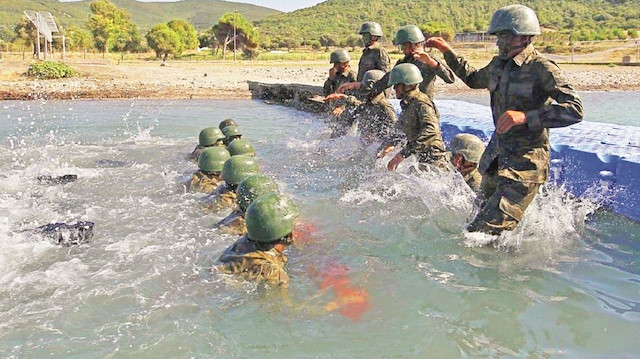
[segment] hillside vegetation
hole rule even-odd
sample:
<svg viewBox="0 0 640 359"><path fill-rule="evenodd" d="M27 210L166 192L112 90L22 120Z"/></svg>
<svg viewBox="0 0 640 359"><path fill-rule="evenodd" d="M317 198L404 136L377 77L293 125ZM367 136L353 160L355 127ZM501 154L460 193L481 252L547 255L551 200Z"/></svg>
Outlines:
<svg viewBox="0 0 640 359"><path fill-rule="evenodd" d="M279 14L278 10L247 4L235 3L217 0L188 0L165 3L160 2L148 3L139 2L134 0L111 0L117 6L126 9L133 16L131 17L143 34L156 24L169 21L173 19L182 19L188 21L198 30L206 30L216 23L223 14L236 10L249 20L255 21L270 15ZM60 2L56 0L0 0L0 24L10 28L18 22L23 10L50 11L58 23L64 27L77 26L85 28L90 13L89 0L76 2Z"/></svg>
<svg viewBox="0 0 640 359"><path fill-rule="evenodd" d="M519 0L347 0L329 0L313 7L267 17L258 23L261 33L265 34L269 41L277 43L282 39L295 37L296 41L303 43L319 38L322 34L332 34L338 41L358 32L360 24L366 21L376 21L382 25L388 42L392 39L398 27L408 24L423 25L430 22L436 22L451 28L455 32L486 31L493 12L500 7L518 2L531 7L536 11L540 21L546 32L560 32L568 35L573 34L576 39L586 40L611 37L610 33L617 29L624 31L640 28L640 0Z"/></svg>

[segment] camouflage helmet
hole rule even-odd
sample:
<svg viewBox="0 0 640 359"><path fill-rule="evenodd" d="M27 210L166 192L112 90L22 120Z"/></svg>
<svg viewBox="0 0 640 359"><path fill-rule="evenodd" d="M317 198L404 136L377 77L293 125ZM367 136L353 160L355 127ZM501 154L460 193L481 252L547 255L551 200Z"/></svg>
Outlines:
<svg viewBox="0 0 640 359"><path fill-rule="evenodd" d="M384 77L386 73L384 71L376 69L373 69L368 71L364 73L363 77L360 83L360 88L364 90L371 90L373 86L373 84L380 80Z"/></svg>
<svg viewBox="0 0 640 359"><path fill-rule="evenodd" d="M397 84L413 85L421 83L423 80L421 73L417 66L411 63L402 63L394 67L390 73L389 79L388 86L393 86Z"/></svg>
<svg viewBox="0 0 640 359"><path fill-rule="evenodd" d="M233 126L238 126L238 125L234 119L229 118L220 122L219 127L220 131L221 130L225 127L232 125Z"/></svg>
<svg viewBox="0 0 640 359"><path fill-rule="evenodd" d="M225 137L220 129L215 127L209 127L202 130L199 135L199 144L204 147L208 147L214 145L216 141L224 139Z"/></svg>
<svg viewBox="0 0 640 359"><path fill-rule="evenodd" d="M346 62L350 61L350 56L346 49L341 48L332 52L330 56L330 63L339 63Z"/></svg>
<svg viewBox="0 0 640 359"><path fill-rule="evenodd" d="M530 8L523 5L515 4L503 7L497 10L493 15L489 28L488 33L492 35L502 31L510 31L515 35L537 35L541 34L539 22L535 12Z"/></svg>
<svg viewBox="0 0 640 359"><path fill-rule="evenodd" d="M456 135L451 142L450 147L451 152L455 155L459 154L463 156L466 161L473 163L479 163L483 153L485 149L484 143L476 136L471 134L464 133Z"/></svg>
<svg viewBox="0 0 640 359"><path fill-rule="evenodd" d="M223 147L211 147L206 149L199 155L198 160L198 165L200 170L204 172L222 172L224 163L231 157L230 153Z"/></svg>
<svg viewBox="0 0 640 359"><path fill-rule="evenodd" d="M284 237L293 232L296 218L298 217L300 212L297 206L290 199L283 195L271 192L256 198L248 207L245 215L248 237L252 240L265 243L273 242Z"/></svg>
<svg viewBox="0 0 640 359"><path fill-rule="evenodd" d="M246 211L248 206L258 197L265 194L278 191L277 184L268 176L257 174L246 178L238 185L236 203L242 211Z"/></svg>
<svg viewBox="0 0 640 359"><path fill-rule="evenodd" d="M407 43L414 43L412 44L419 43L425 41L424 35L420 29L415 25L407 25L402 27L398 30L395 38L393 41L393 45L401 45Z"/></svg>
<svg viewBox="0 0 640 359"><path fill-rule="evenodd" d="M258 174L259 172L258 164L254 158L246 155L239 155L235 156L232 156L223 164L222 175L223 180L229 184L238 184L251 175Z"/></svg>
<svg viewBox="0 0 640 359"><path fill-rule="evenodd" d="M222 132L226 138L228 138L234 136L238 136L242 135L242 134L237 126L233 125L228 125L222 129Z"/></svg>
<svg viewBox="0 0 640 359"><path fill-rule="evenodd" d="M367 33L374 36L382 37L383 33L382 28L380 24L376 22L366 22L362 24L360 29L359 34L367 34Z"/></svg>
<svg viewBox="0 0 640 359"><path fill-rule="evenodd" d="M255 155L255 151L253 147L250 142L244 139L238 139L231 142L227 145L227 149L231 156L242 155L246 155L254 157Z"/></svg>

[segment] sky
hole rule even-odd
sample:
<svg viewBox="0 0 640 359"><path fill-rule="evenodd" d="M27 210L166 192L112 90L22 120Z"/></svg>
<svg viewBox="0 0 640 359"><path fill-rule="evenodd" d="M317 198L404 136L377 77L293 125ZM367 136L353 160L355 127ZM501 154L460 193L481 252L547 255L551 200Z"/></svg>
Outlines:
<svg viewBox="0 0 640 359"><path fill-rule="evenodd" d="M233 0L233 2L246 3L267 7L275 9L282 11L289 12L299 9L313 6L314 5L323 2L323 0ZM136 1L149 2L173 2L179 0L138 0ZM68 1L75 1L73 0L58 0L63 2Z"/></svg>

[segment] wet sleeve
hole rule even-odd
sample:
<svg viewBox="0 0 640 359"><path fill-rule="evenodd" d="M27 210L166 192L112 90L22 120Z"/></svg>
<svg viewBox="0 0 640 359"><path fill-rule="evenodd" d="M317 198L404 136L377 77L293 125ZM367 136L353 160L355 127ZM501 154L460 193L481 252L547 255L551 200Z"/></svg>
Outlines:
<svg viewBox="0 0 640 359"><path fill-rule="evenodd" d="M477 89L482 88L488 88L490 73L490 64L479 70L471 66L464 57L457 55L453 50L445 53L444 57L447 64L456 75L460 79L471 88Z"/></svg>
<svg viewBox="0 0 640 359"><path fill-rule="evenodd" d="M326 96L334 92L335 92L333 81L331 79L327 79L324 84L323 87L323 92L325 96Z"/></svg>
<svg viewBox="0 0 640 359"><path fill-rule="evenodd" d="M584 115L582 102L574 89L569 83L566 77L555 63L548 61L542 61L535 64L536 68L536 77L539 81L540 90L554 100L539 108L532 110L526 112L527 126L533 129L563 127L571 125L581 121Z"/></svg>
<svg viewBox="0 0 640 359"><path fill-rule="evenodd" d="M374 83L371 91L368 96L368 99L372 99L376 97L383 92L389 87L388 82L389 82L390 72L387 72L380 80Z"/></svg>
<svg viewBox="0 0 640 359"><path fill-rule="evenodd" d="M289 281L289 277L282 267L267 260L263 260L253 266L254 273L253 274L257 277L264 279L268 284L284 286L288 286Z"/></svg>
<svg viewBox="0 0 640 359"><path fill-rule="evenodd" d="M438 77L442 79L447 83L454 83L455 81L455 76L453 70L444 62L438 58L436 57L432 57L437 63L438 61L438 67L434 69L434 71Z"/></svg>
<svg viewBox="0 0 640 359"><path fill-rule="evenodd" d="M420 126L419 132L415 138L408 141L406 147L402 150L402 154L405 158L412 154L429 151L428 150L435 141L440 139L439 132L436 125L438 122L438 117L435 111L432 107L422 103L420 106L413 110L418 118Z"/></svg>

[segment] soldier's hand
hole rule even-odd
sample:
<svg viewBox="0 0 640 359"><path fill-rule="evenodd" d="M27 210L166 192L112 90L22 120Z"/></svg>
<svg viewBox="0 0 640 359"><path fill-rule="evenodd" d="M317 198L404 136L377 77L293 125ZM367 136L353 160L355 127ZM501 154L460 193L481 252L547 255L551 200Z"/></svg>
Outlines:
<svg viewBox="0 0 640 359"><path fill-rule="evenodd" d="M336 100L343 99L347 98L347 95L338 93L333 93L328 95L323 99L325 103L326 102L333 100Z"/></svg>
<svg viewBox="0 0 640 359"><path fill-rule="evenodd" d="M451 46L441 37L431 37L425 41L425 46L428 47L432 47L437 49L443 54L452 50Z"/></svg>
<svg viewBox="0 0 640 359"><path fill-rule="evenodd" d="M344 112L345 108L344 106L339 106L333 109L332 114L334 117L338 117Z"/></svg>
<svg viewBox="0 0 640 359"><path fill-rule="evenodd" d="M432 68L437 68L440 64L432 58L428 53L421 51L415 51L413 54L414 59L415 59L423 63Z"/></svg>
<svg viewBox="0 0 640 359"><path fill-rule="evenodd" d="M526 124L527 121L525 112L520 111L508 110L501 115L498 120L496 126L496 132L499 134L503 134L509 131L514 126Z"/></svg>
<svg viewBox="0 0 640 359"><path fill-rule="evenodd" d="M400 153L399 153L395 155L392 160L388 163L387 168L388 171L392 171L396 169L398 166L404 159L403 155Z"/></svg>
<svg viewBox="0 0 640 359"><path fill-rule="evenodd" d="M355 90L360 88L360 82L352 82L348 83L345 83L339 86L336 92L340 94L344 93L346 91Z"/></svg>
<svg viewBox="0 0 640 359"><path fill-rule="evenodd" d="M395 146L391 145L389 146L388 146L383 149L377 154L376 159L379 159L384 157L395 149Z"/></svg>

